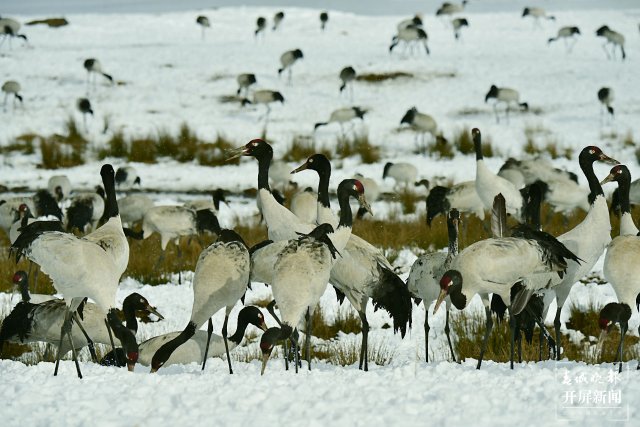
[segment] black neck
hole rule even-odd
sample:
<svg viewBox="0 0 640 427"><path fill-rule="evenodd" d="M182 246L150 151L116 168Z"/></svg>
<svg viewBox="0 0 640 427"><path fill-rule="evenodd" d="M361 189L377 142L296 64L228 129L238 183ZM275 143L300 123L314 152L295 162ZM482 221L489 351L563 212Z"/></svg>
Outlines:
<svg viewBox="0 0 640 427"><path fill-rule="evenodd" d="M476 155L476 160L483 160L481 137L480 135L476 135L473 139L474 143L474 147Z"/></svg>
<svg viewBox="0 0 640 427"><path fill-rule="evenodd" d="M28 288L28 283L24 280L20 282L19 286L21 293L23 303L24 302L29 302L31 300Z"/></svg>
<svg viewBox="0 0 640 427"><path fill-rule="evenodd" d="M594 172L593 165L593 160L589 159L585 157L581 157L579 160L581 168L584 174L587 179L589 185L590 191L588 198L590 204L593 204L597 196L604 196L603 190L597 177Z"/></svg>
<svg viewBox="0 0 640 427"><path fill-rule="evenodd" d="M163 363L167 361L173 352L181 345L188 341L195 333L197 327L195 323L189 322L185 329L175 338L173 340L169 341L163 345L158 349L153 357L152 364L152 368L159 362Z"/></svg>
<svg viewBox="0 0 640 427"><path fill-rule="evenodd" d="M620 215L622 215L626 213L630 213L630 179L629 175L625 175L624 177L618 180L619 193Z"/></svg>
<svg viewBox="0 0 640 427"><path fill-rule="evenodd" d="M455 225L452 221L448 221L448 234L449 244L448 242L449 254L452 256L456 256L458 252L458 236L457 229Z"/></svg>
<svg viewBox="0 0 640 427"><path fill-rule="evenodd" d="M330 167L328 171L318 170L317 172L319 176L318 193L318 200L324 208L330 208L329 189L329 183L331 172Z"/></svg>
<svg viewBox="0 0 640 427"><path fill-rule="evenodd" d="M138 325L137 320L135 314L135 308L133 304L130 299L125 299L123 303L123 311L125 319L126 328L137 334Z"/></svg>
<svg viewBox="0 0 640 427"><path fill-rule="evenodd" d="M103 177L103 184L106 198L105 203L104 213L106 218L111 218L119 215L119 211L116 196L115 185L115 181L113 176L108 175Z"/></svg>
<svg viewBox="0 0 640 427"><path fill-rule="evenodd" d="M338 191L338 199L340 210L340 215L338 227L352 227L353 223L353 217L349 200L349 194L344 191Z"/></svg>
<svg viewBox="0 0 640 427"><path fill-rule="evenodd" d="M258 174L258 189L264 189L270 192L269 181L269 169L271 161L272 161L273 153L270 149L266 153L257 158L259 167Z"/></svg>
<svg viewBox="0 0 640 427"><path fill-rule="evenodd" d="M239 345L243 338L247 327L248 327L249 322L248 320L244 318L239 316L238 318L238 322L236 332L228 338L231 341Z"/></svg>

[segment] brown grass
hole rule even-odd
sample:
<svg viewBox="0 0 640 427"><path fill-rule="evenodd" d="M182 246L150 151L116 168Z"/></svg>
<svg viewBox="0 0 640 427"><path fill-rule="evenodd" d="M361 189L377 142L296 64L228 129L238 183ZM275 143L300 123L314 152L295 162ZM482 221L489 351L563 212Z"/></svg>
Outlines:
<svg viewBox="0 0 640 427"><path fill-rule="evenodd" d="M25 25L29 26L33 25L44 24L52 28L56 28L68 25L70 23L63 17L59 18L49 18L37 20L33 20L26 23Z"/></svg>
<svg viewBox="0 0 640 427"><path fill-rule="evenodd" d="M379 147L372 145L369 140L368 134L364 133L353 135L352 138L339 136L337 142L336 157L341 158L345 158L357 155L361 157L362 163L369 164L380 162L380 151Z"/></svg>
<svg viewBox="0 0 640 427"><path fill-rule="evenodd" d="M322 148L318 150L312 138L304 135L294 135L286 151L283 155L282 160L286 162L303 162L312 155L317 153L324 154L329 159L333 158L328 150Z"/></svg>
<svg viewBox="0 0 640 427"><path fill-rule="evenodd" d="M388 80L392 80L400 78L413 78L414 75L407 72L398 71L394 72L374 73L365 73L357 75L356 80L369 83L378 83L383 82Z"/></svg>

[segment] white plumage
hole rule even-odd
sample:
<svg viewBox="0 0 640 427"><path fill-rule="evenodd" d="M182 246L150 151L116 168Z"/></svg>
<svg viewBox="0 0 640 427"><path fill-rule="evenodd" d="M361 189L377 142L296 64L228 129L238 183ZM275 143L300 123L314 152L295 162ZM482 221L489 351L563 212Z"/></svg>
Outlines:
<svg viewBox="0 0 640 427"><path fill-rule="evenodd" d="M387 162L384 167L382 178L392 177L395 181L395 187L398 188L401 186L408 187L415 184L417 180L418 172L417 168L413 164L403 162L397 163Z"/></svg>
<svg viewBox="0 0 640 427"><path fill-rule="evenodd" d="M472 133L476 155L476 178L475 182L477 194L482 201L486 209L492 209L495 196L499 194L503 195L506 201L506 205L507 213L512 214L518 218L520 217L523 201L522 197L519 191L512 183L490 171L485 164L483 158L481 142L481 134L479 129L473 128Z"/></svg>
<svg viewBox="0 0 640 427"><path fill-rule="evenodd" d="M423 28L415 26L409 26L398 30L397 34L392 38L392 42L389 48L389 51L392 52L394 48L398 45L400 41L404 42L408 46L413 47L413 44L422 42L424 48L427 54L430 54L429 49L427 43L428 37L426 32Z"/></svg>
<svg viewBox="0 0 640 427"><path fill-rule="evenodd" d="M291 203L290 207L292 212L302 221L311 224L315 224L317 219L317 195L310 186L301 191L297 192L291 199Z"/></svg>
<svg viewBox="0 0 640 427"><path fill-rule="evenodd" d="M620 49L623 61L626 57L626 53L624 47L625 41L625 37L620 33L611 29L605 25L596 30L596 35L600 37L604 37L606 40L605 44L603 47L608 58L615 58L615 54L616 48ZM611 55L606 48L607 44L611 44Z"/></svg>
<svg viewBox="0 0 640 427"><path fill-rule="evenodd" d="M69 197L72 188L71 183L69 179L66 175L54 175L49 178L47 187L49 192L56 197L59 202Z"/></svg>
<svg viewBox="0 0 640 427"><path fill-rule="evenodd" d="M143 220L144 216L148 210L152 208L155 204L148 196L141 194L131 194L119 200L119 207L121 219L124 224L130 225L136 222Z"/></svg>
<svg viewBox="0 0 640 427"><path fill-rule="evenodd" d="M505 114L508 122L509 118L509 113L512 107L517 107L525 111L528 110L528 104L525 102L520 102L520 95L518 91L514 89L492 85L485 97L485 104L490 99L495 99L493 106L495 117L496 115L496 120L499 124L499 117L497 107L499 103L505 104L506 108Z"/></svg>

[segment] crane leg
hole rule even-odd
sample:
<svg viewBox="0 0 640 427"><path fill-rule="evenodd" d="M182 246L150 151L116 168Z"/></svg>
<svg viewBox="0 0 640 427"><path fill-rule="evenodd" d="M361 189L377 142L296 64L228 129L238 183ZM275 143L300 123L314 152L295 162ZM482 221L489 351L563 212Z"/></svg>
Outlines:
<svg viewBox="0 0 640 427"><path fill-rule="evenodd" d="M556 342L550 335L543 322L541 318L534 314L529 306L524 307L527 311L535 320L540 329L540 338L544 337L548 343L550 352L554 352L553 353L554 358L556 358ZM559 333L559 323L558 325L558 335Z"/></svg>
<svg viewBox="0 0 640 427"><path fill-rule="evenodd" d="M517 325L516 324L516 320L515 316L511 313L509 313L510 338L510 369L513 370L514 368L514 356L515 338Z"/></svg>
<svg viewBox="0 0 640 427"><path fill-rule="evenodd" d="M453 362L457 362L456 361L455 353L453 349L451 340L450 335L449 320L450 312L447 308L446 313L446 319L445 326L444 330L446 335Z"/></svg>
<svg viewBox="0 0 640 427"><path fill-rule="evenodd" d="M73 357L76 367L77 373L79 378L82 378L82 376L77 358L77 353L76 353L71 334L72 323L71 322L72 314L68 307L67 308L63 324L61 328L61 332L55 367L54 372L54 376L57 376L58 371L59 367L59 363L61 358L61 352L64 336L67 335L71 346Z"/></svg>
<svg viewBox="0 0 640 427"><path fill-rule="evenodd" d="M491 315L491 311L490 306L485 306L486 316L486 328L485 332L478 362L476 369L480 369L481 365L488 342L488 339L492 329L493 325L493 321Z"/></svg>
<svg viewBox="0 0 640 427"><path fill-rule="evenodd" d="M116 347L114 341L112 331L107 319L105 318L104 322L107 329L110 341L111 346L114 353L115 360L116 362L116 366L126 366L126 360L119 360L120 354L116 351Z"/></svg>
<svg viewBox="0 0 640 427"><path fill-rule="evenodd" d="M363 336L362 341L360 357L359 368L361 370L368 371L368 340L369 324L364 311L358 312L361 319L362 325L362 332Z"/></svg>
<svg viewBox="0 0 640 427"><path fill-rule="evenodd" d="M311 334L312 323L310 311L311 310L307 309L306 318L306 324L305 345L305 349L308 366L308 370L311 371L311 342L310 338Z"/></svg>
<svg viewBox="0 0 640 427"><path fill-rule="evenodd" d="M618 352L617 358L619 362L619 368L618 370L620 374L622 370L623 360L622 362L623 352L624 338L626 334L627 328L626 324L621 326L620 335L621 335L617 354Z"/></svg>
<svg viewBox="0 0 640 427"><path fill-rule="evenodd" d="M229 353L227 335L228 314L225 314L225 319L223 324L222 333L223 338L225 346L225 348L230 374L234 374L233 373L230 356ZM203 365L204 367L204 363L203 361Z"/></svg>
<svg viewBox="0 0 640 427"><path fill-rule="evenodd" d="M95 350L95 346L93 341L88 334L85 329L82 325L81 320L77 312L77 311L73 313L74 318L77 324L84 336L87 341L87 343L92 360L94 363L98 363L97 356Z"/></svg>
<svg viewBox="0 0 640 427"><path fill-rule="evenodd" d="M542 359L543 337L544 337L542 328L540 328L539 339L539 363ZM554 348L555 350L555 347Z"/></svg>
<svg viewBox="0 0 640 427"><path fill-rule="evenodd" d="M558 303L558 309L557 307L556 315L554 319L555 337L556 342L555 351L556 360L560 360L561 348L561 340L560 329L561 325L560 318L562 308Z"/></svg>
<svg viewBox="0 0 640 427"><path fill-rule="evenodd" d="M430 328L428 321L428 313L429 309L430 308L425 305L425 318L424 323L425 345L425 360L427 364L429 360L429 352L428 339Z"/></svg>
<svg viewBox="0 0 640 427"><path fill-rule="evenodd" d="M209 318L208 323L207 336L207 340L205 348L205 352L203 357L202 366L202 370L204 371L208 354L210 342L210 340L213 330L213 326L211 318ZM225 348L227 347L226 338L223 334L223 336L225 339ZM227 318L225 315L225 326ZM227 353L227 358L228 356L228 351Z"/></svg>

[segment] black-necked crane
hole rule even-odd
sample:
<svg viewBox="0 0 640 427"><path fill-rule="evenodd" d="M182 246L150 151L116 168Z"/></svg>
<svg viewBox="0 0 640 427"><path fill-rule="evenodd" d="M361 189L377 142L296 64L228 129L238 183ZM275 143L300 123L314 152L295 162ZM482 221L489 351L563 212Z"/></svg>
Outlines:
<svg viewBox="0 0 640 427"><path fill-rule="evenodd" d="M8 37L9 41L9 45L11 48L11 41L14 37L23 39L26 43L28 41L26 35L18 33L21 26L19 22L11 18L0 18L0 36L2 36L2 41L0 41L0 47Z"/></svg>
<svg viewBox="0 0 640 427"><path fill-rule="evenodd" d="M496 118L496 122L499 123L499 117L497 107L498 103L504 103L506 107L506 117L508 123L509 121L509 113L513 105L514 106L518 107L523 111L527 111L529 107L527 102L520 102L520 95L518 91L512 88L500 87L500 88L493 84L485 97L485 104L491 99L495 99L493 107Z"/></svg>
<svg viewBox="0 0 640 427"><path fill-rule="evenodd" d="M236 94L240 95L243 90L245 91L245 96L248 96L250 86L251 86L257 83L257 80L255 74L249 73L242 73L237 76L236 80L238 84L238 88Z"/></svg>
<svg viewBox="0 0 640 427"><path fill-rule="evenodd" d="M115 189L115 173L111 165L105 164L100 171L106 196L105 208L108 219L106 223L91 233L81 238L68 233L40 231L34 226L36 222L24 228L18 239L12 244L11 249L16 252L16 262L22 255L38 264L43 272L51 277L54 287L64 297L67 309L60 337L60 341L67 337L72 348L72 317L82 300L87 297L92 299L105 313L115 310L115 296L120 278L127 266L129 257L129 246L123 231L119 215ZM80 367L74 349L74 357L77 373L81 377ZM54 376L57 372L60 356L59 351Z"/></svg>
<svg viewBox="0 0 640 427"><path fill-rule="evenodd" d="M358 369L368 370L368 339L369 325L366 314L366 308L371 298L374 307L386 310L392 319L394 331L400 331L403 338L411 321L411 298L405 283L394 273L393 268L380 249L377 248L358 236L352 234L331 272L331 284L345 295L361 319L363 336ZM309 169L316 171L319 177L318 194L318 221L335 225L338 219L331 210L328 189L331 172L331 164L323 154L315 154L293 172ZM341 222L343 213L349 211L348 204L344 206L340 202ZM362 206L371 213L370 208L366 205Z"/></svg>
<svg viewBox="0 0 640 427"><path fill-rule="evenodd" d="M631 182L629 192L629 200L631 205L640 205L640 179L637 179ZM611 206L610 210L615 213L619 216L620 212L619 190L617 187L612 194L611 201ZM0 211L2 208L0 205Z"/></svg>
<svg viewBox="0 0 640 427"><path fill-rule="evenodd" d="M440 281L440 293L434 308L434 314L445 298L449 295L452 305L461 310L465 308L475 294L479 294L483 300L487 300L489 292L499 296L509 308L511 332L511 367L513 370L515 332L515 318L525 307L534 291L544 288L548 284L527 279L541 274L550 273L563 277L570 261L577 263L582 262L571 250L549 234L522 225L514 228L513 237L495 237L476 242L461 251L451 264L451 269L444 273ZM487 319L486 329L477 368L480 368L492 326L490 308L485 304ZM503 230L506 226L506 212L504 208L504 198L499 195L496 198L496 204L502 212L497 219L500 223L497 227ZM511 288L518 282L522 282L523 289L511 299ZM495 234L495 225L491 224Z"/></svg>
<svg viewBox="0 0 640 427"><path fill-rule="evenodd" d="M319 127L328 125L332 123L337 123L340 124L341 134L344 135L344 124L351 122L356 119L364 120L364 116L368 111L357 106L352 107L341 108L334 110L329 117L328 121L315 123L314 128L314 132Z"/></svg>
<svg viewBox="0 0 640 427"><path fill-rule="evenodd" d="M462 0L462 2L458 4L458 3L445 2L438 8L436 12L436 16L452 15L454 14L463 12L465 7L467 3L467 0Z"/></svg>
<svg viewBox="0 0 640 427"><path fill-rule="evenodd" d="M82 115L83 119L83 123L86 132L87 128L86 115L89 114L93 116L94 112L91 105L90 100L86 98L79 98L76 104L78 109Z"/></svg>
<svg viewBox="0 0 640 427"><path fill-rule="evenodd" d="M274 15L273 19L273 23L272 30L275 31L277 30L284 19L285 18L285 14L283 11L279 11Z"/></svg>
<svg viewBox="0 0 640 427"><path fill-rule="evenodd" d="M302 51L299 49L295 49L284 52L280 57L280 62L281 66L278 70L279 77L283 71L287 70L288 74L288 78L287 79L288 83L291 83L292 71L292 66L300 59L304 58Z"/></svg>
<svg viewBox="0 0 640 427"><path fill-rule="evenodd" d="M534 26L540 27L540 19L543 19L555 21L555 16L548 15L544 8L536 7L525 7L522 14L522 18L530 16L534 19Z"/></svg>
<svg viewBox="0 0 640 427"><path fill-rule="evenodd" d="M141 184L141 179L137 172L135 168L131 166L118 167L116 172L115 179L116 184L119 188L123 188L127 189L132 187L137 184L139 187Z"/></svg>
<svg viewBox="0 0 640 427"><path fill-rule="evenodd" d="M49 178L47 188L50 193L55 196L55 197L59 203L68 198L71 192L72 188L71 183L69 179L66 175L54 175Z"/></svg>
<svg viewBox="0 0 640 427"><path fill-rule="evenodd" d="M201 15L200 15L196 18L196 22L201 28L201 37L203 41L205 38L205 33L206 29L210 28L210 22L207 16Z"/></svg>
<svg viewBox="0 0 640 427"><path fill-rule="evenodd" d="M422 43L428 56L430 52L427 43L428 37L426 31L422 28L414 26L410 26L397 31L399 32L392 38L392 42L389 48L390 54L396 46L402 41L413 51L413 47L414 43Z"/></svg>
<svg viewBox="0 0 640 427"><path fill-rule="evenodd" d="M93 73L94 79L94 85L96 82L96 75L100 74L105 78L112 84L114 83L113 77L110 75L104 72L101 64L98 59L93 58L89 58L84 61L83 65L87 73L87 84L89 84L90 78Z"/></svg>
<svg viewBox="0 0 640 427"><path fill-rule="evenodd" d="M454 32L454 36L456 40L460 40L461 38L461 31L463 27L469 27L469 23L467 19L465 18L456 18L451 21L452 23L452 27Z"/></svg>
<svg viewBox="0 0 640 427"><path fill-rule="evenodd" d="M39 190L31 197L14 197L4 200L0 200L0 227L5 230L8 234L11 227L20 217L19 211L22 204L26 204L30 211L35 217L48 216L54 216L60 221L63 216L62 212L55 199L47 190Z"/></svg>
<svg viewBox="0 0 640 427"><path fill-rule="evenodd" d="M396 162L398 163L387 162L384 167L382 178L383 180L388 177L392 178L395 182L394 190L403 187L406 189L415 185L417 181L418 171L416 167L412 164L404 162Z"/></svg>
<svg viewBox="0 0 640 427"><path fill-rule="evenodd" d="M339 78L342 83L339 90L341 94L347 87L352 99L353 97L353 83L356 79L356 73L355 69L351 66L347 66L342 69L339 74Z"/></svg>
<svg viewBox="0 0 640 427"><path fill-rule="evenodd" d="M211 335L209 346L207 347L208 332L203 330L197 330L191 338L175 350L163 366L178 364L201 363L206 352L208 358L218 357L225 354L224 338L216 334ZM237 325L236 332L228 337L228 347L230 351L240 345L244 337L247 327L251 324L263 331L267 329L262 312L256 306L246 306L239 311L237 318ZM151 366L152 357L161 346L177 337L181 332L171 332L150 338L139 344L138 364L145 366ZM115 357L114 353L110 352L100 361L101 365L122 367L123 356ZM124 353L123 349L117 348L116 353Z"/></svg>
<svg viewBox="0 0 640 427"><path fill-rule="evenodd" d="M324 11L320 13L319 17L321 25L321 30L324 31L327 23L329 19L329 15L327 11Z"/></svg>
<svg viewBox="0 0 640 427"><path fill-rule="evenodd" d="M472 137L476 154L476 177L475 182L477 194L482 201L486 210L492 210L495 196L501 193L505 199L507 213L513 215L520 220L521 211L523 206L523 200L520 191L508 180L497 175L487 167L484 162L482 150L481 133L479 129L475 128L472 131Z"/></svg>
<svg viewBox="0 0 640 427"><path fill-rule="evenodd" d="M241 103L242 106L249 104L261 104L266 107L266 111L263 116L265 119L265 123L268 123L270 115L271 109L270 104L277 102L284 104L284 97L280 92L271 90L262 89L253 92L251 100L244 98Z"/></svg>
<svg viewBox="0 0 640 427"><path fill-rule="evenodd" d="M448 252L446 253L439 251L424 254L417 258L411 268L407 281L407 286L410 293L415 297L422 299L425 310L424 330L425 336L425 361L429 362L429 352L428 339L430 327L428 321L429 316L428 314L431 303L437 300L440 291L439 282L443 275L449 268L458 251L458 224L460 219L459 212L455 209L451 209L447 216L448 242ZM456 362L455 353L450 340L449 318L450 300L446 300L446 320L444 329L453 361Z"/></svg>
<svg viewBox="0 0 640 427"><path fill-rule="evenodd" d="M309 233L294 239L290 239L276 257L273 276L272 287L273 295L280 311L279 327L271 330L278 330L278 335L272 332L263 334L260 344L263 358L261 374L264 374L268 359L277 341L290 339L294 345L295 363L295 371L298 372L298 344L295 339L291 339L293 331L305 315L307 319L307 337L311 332L310 317L326 289L332 267L335 259L340 254L328 236L335 229L329 224L325 223L318 226ZM310 370L310 350L307 346L307 354L308 366Z"/></svg>
<svg viewBox="0 0 640 427"><path fill-rule="evenodd" d="M606 41L603 47L608 59L615 59L615 54L616 48L619 48L621 52L621 56L623 60L626 58L626 53L624 47L625 41L625 37L620 33L611 29L605 25L597 29L596 35L600 37L604 37ZM608 44L612 44L611 53L606 49Z"/></svg>
<svg viewBox="0 0 640 427"><path fill-rule="evenodd" d="M66 306L63 299L53 298L39 303L34 301L28 292L28 277L24 271L17 271L14 276L14 282L18 281L23 296L22 300L3 321L0 331L0 349L3 342L27 343L44 342L59 346L59 336L66 314ZM84 330L72 329L73 341L76 351L88 346L94 354L94 344L111 344L104 322L105 314L95 303L83 302L73 314L74 322ZM138 328L136 316L136 311L142 311L146 314L155 314L161 321L164 317L141 295L133 292L124 299L122 309L127 328L134 339ZM67 342L63 341L59 350L63 355L72 349ZM123 364L129 359L135 364L136 358L126 356L120 359Z"/></svg>
<svg viewBox="0 0 640 427"><path fill-rule="evenodd" d="M561 324L560 316L571 289L576 282L589 273L602 254L611 240L611 227L608 208L602 188L594 171L594 163L598 161L608 164L617 164L618 162L603 153L601 149L595 146L588 146L583 149L579 156L579 163L589 185L590 191L588 199L590 207L585 218L572 229L558 236L558 240L565 245L583 261L581 263L569 262L568 268L563 278L559 278L555 275L542 275L533 279L541 286L547 286L555 293L557 306L554 323L556 338L556 358L560 359L561 338L560 334ZM546 299L545 304L545 317L549 307Z"/></svg>
<svg viewBox="0 0 640 427"><path fill-rule="evenodd" d="M608 87L603 87L598 90L597 95L599 101L601 105L601 121L602 123L603 107L607 112L612 120L614 116L614 109L611 105L614 99L614 92L612 88Z"/></svg>
<svg viewBox="0 0 640 427"><path fill-rule="evenodd" d="M13 80L8 80L2 85L1 89L4 93L4 97L3 106L4 110L6 111L7 100L10 94L13 96L13 108L15 112L16 100L20 101L20 104L23 105L23 98L20 94L21 89L21 85L17 81Z"/></svg>
<svg viewBox="0 0 640 427"><path fill-rule="evenodd" d="M485 215L485 207L477 192L475 180L473 181L467 181L456 184L449 188L442 186L435 186L431 188L426 200L426 207L427 215L426 222L429 227L434 218L441 214L446 216L451 209L455 209L461 213L472 213L483 222Z"/></svg>
<svg viewBox="0 0 640 427"><path fill-rule="evenodd" d="M432 137L434 141L436 138L437 128L437 124L434 118L428 114L419 112L415 106L414 106L405 113L400 122L400 125L407 123L415 133L415 143L419 152L424 153L426 152L426 145L425 136L428 132Z"/></svg>
<svg viewBox="0 0 640 427"><path fill-rule="evenodd" d="M564 43L566 51L570 53L577 41L577 37L576 36L582 34L577 26L564 26L559 29L556 36L548 39L548 45L556 41L562 39ZM568 43L570 39L573 42Z"/></svg>
<svg viewBox="0 0 640 427"><path fill-rule="evenodd" d="M638 296L640 292L640 284L637 279L640 272L640 266L637 261L640 253L640 239L637 228L630 213L629 191L631 180L631 176L627 167L623 165L616 165L611 170L608 176L603 180L602 184L613 181L618 182L620 210L621 214L619 235L610 242L607 248L603 270L605 278L611 285L617 295L618 303L609 304L603 308L600 314L600 324L602 331L600 342L601 344L612 322L619 322L621 330L621 337L618 349L619 372L622 370L623 341L628 328L628 320L634 307L638 302Z"/></svg>
<svg viewBox="0 0 640 427"><path fill-rule="evenodd" d="M193 302L190 320L184 330L174 338L163 345L153 355L151 365L151 372L155 372L165 364L175 350L193 337L196 331L208 321L208 336L202 363L202 368L204 371L207 355L206 348L208 348L213 329L211 317L221 309L225 308L225 317L222 332L230 374L233 374L227 339L227 327L228 317L235 305L245 293L249 282L251 263L248 249L242 237L233 230L225 229L220 231L217 241L204 250L200 255L197 262L193 280Z"/></svg>
<svg viewBox="0 0 640 427"><path fill-rule="evenodd" d="M267 19L261 16L257 18L256 23L256 28L254 31L254 36L257 37L260 33L264 33L264 29L265 31L267 24Z"/></svg>

